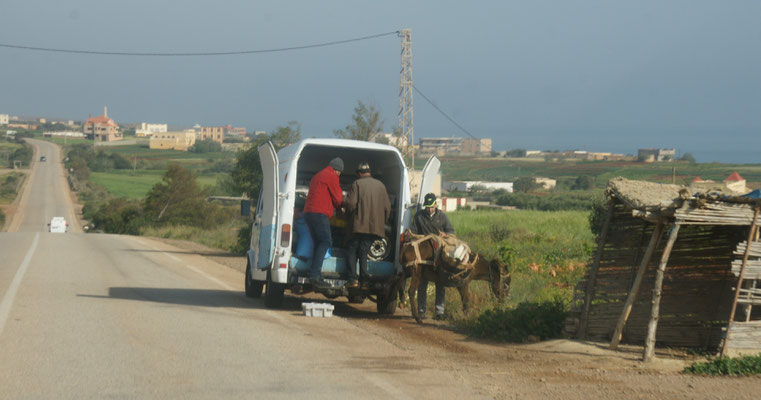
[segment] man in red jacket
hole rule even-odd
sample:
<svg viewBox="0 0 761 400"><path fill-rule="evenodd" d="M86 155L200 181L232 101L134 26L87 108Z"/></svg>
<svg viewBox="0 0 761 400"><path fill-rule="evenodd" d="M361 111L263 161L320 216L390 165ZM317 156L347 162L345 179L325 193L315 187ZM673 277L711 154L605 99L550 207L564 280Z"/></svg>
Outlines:
<svg viewBox="0 0 761 400"><path fill-rule="evenodd" d="M344 168L344 164L342 158L336 157L329 162L328 166L312 177L304 208L304 216L314 242L314 252L312 256L310 271L310 282L315 286L321 286L326 285L321 276L321 270L325 254L332 244L332 240L329 220L335 209L341 206L343 198L342 192L339 182L339 177Z"/></svg>

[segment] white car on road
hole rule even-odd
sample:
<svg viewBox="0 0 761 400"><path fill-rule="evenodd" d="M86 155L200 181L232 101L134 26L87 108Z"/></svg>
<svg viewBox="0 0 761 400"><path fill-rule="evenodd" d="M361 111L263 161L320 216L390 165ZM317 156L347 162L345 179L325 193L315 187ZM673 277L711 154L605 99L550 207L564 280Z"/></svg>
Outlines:
<svg viewBox="0 0 761 400"><path fill-rule="evenodd" d="M68 224L64 217L53 217L51 221L48 225L49 229L49 232L58 233L66 233Z"/></svg>

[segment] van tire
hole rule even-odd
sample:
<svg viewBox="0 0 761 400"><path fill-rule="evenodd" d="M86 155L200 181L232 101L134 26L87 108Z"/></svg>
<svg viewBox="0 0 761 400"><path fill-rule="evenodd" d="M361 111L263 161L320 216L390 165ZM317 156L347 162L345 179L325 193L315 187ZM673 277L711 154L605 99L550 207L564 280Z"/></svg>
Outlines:
<svg viewBox="0 0 761 400"><path fill-rule="evenodd" d="M284 297L285 284L272 282L271 271L268 270L267 275L267 284L265 290L264 302L266 307L271 308L280 308L283 302Z"/></svg>
<svg viewBox="0 0 761 400"><path fill-rule="evenodd" d="M252 277L250 263L247 263L245 274L245 293L247 297L252 298L261 298L265 282L252 280Z"/></svg>
<svg viewBox="0 0 761 400"><path fill-rule="evenodd" d="M376 304L378 313L384 315L392 315L395 313L397 306L397 298L396 293L391 293L390 296L382 295L378 295Z"/></svg>

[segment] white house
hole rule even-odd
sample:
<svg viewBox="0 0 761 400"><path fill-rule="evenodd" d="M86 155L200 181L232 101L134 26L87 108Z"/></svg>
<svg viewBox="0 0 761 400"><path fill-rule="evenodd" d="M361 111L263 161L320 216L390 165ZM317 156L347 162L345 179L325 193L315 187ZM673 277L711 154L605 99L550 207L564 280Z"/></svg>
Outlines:
<svg viewBox="0 0 761 400"><path fill-rule="evenodd" d="M452 181L444 183L444 188L448 191L467 192L473 190L474 187L479 187L489 191L493 191L501 189L509 192L513 192L513 182L498 182L476 181Z"/></svg>
<svg viewBox="0 0 761 400"><path fill-rule="evenodd" d="M7 114L0 114L0 125L8 125L9 123L9 115Z"/></svg>
<svg viewBox="0 0 761 400"><path fill-rule="evenodd" d="M143 122L135 131L136 136L141 137L147 137L151 136L156 133L163 133L168 132L168 124L155 124L147 123Z"/></svg>

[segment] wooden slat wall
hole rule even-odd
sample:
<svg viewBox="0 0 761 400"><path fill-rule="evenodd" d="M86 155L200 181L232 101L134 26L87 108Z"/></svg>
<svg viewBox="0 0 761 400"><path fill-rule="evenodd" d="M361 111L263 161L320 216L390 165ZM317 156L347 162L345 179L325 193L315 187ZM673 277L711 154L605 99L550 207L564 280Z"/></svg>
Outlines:
<svg viewBox="0 0 761 400"><path fill-rule="evenodd" d="M761 350L761 321L739 322L735 321L729 331L728 338L729 336L728 349L750 349Z"/></svg>
<svg viewBox="0 0 761 400"><path fill-rule="evenodd" d="M734 277L729 269L737 243L743 240L747 227L687 225L682 227L666 268L657 334L657 344L668 346L716 348L721 340L721 329L726 323L731 306ZM609 340L634 279L638 265L644 253L655 224L632 216L631 211L619 202L616 207L597 275L594 298L591 303L587 329L587 338L595 340ZM623 332L622 343L643 344L646 336L652 297L652 291L657 263L665 245L665 240L661 240L648 268L627 324ZM575 309L583 300L583 290L586 282L580 282L575 293Z"/></svg>

